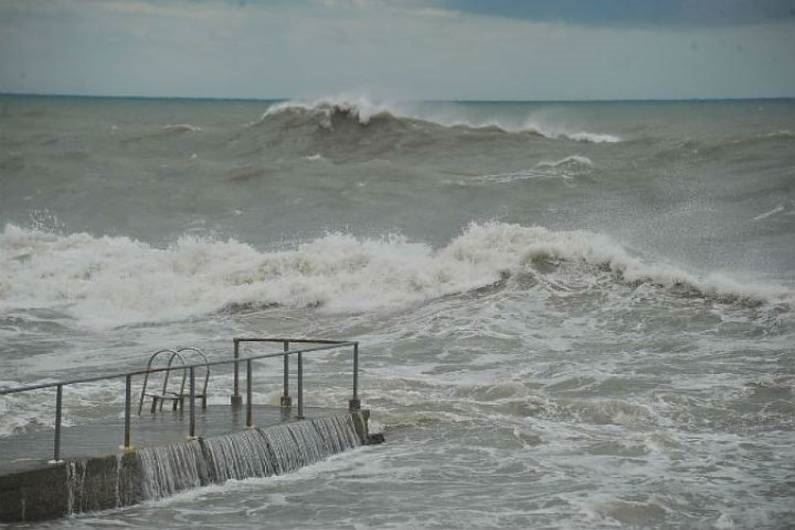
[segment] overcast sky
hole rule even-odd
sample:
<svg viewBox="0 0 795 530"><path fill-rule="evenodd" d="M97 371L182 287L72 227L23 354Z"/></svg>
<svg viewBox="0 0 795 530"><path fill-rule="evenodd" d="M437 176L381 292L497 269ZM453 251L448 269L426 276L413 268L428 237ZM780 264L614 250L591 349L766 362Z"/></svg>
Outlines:
<svg viewBox="0 0 795 530"><path fill-rule="evenodd" d="M795 96L795 0L236 0L0 0L0 92L59 94L247 98L307 98L345 94L395 99L500 99L543 100L596 99L656 99Z"/></svg>

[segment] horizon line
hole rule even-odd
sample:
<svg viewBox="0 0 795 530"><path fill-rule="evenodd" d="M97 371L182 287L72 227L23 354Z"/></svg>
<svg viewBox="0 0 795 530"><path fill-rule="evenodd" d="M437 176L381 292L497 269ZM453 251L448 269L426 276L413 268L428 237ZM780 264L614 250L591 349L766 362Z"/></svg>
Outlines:
<svg viewBox="0 0 795 530"><path fill-rule="evenodd" d="M464 98L442 99L435 98L425 99L407 99L394 101L427 103L444 102L451 103L612 103L635 102L639 103L648 102L709 102L732 101L761 101L794 100L794 96L719 97L660 98L606 98L584 99L486 99ZM96 95L86 94L44 93L4 92L0 91L0 97L70 98L83 99L156 100L235 102L271 102L319 100L336 96L324 96L309 98L272 97L231 97L209 96L152 96L130 95Z"/></svg>

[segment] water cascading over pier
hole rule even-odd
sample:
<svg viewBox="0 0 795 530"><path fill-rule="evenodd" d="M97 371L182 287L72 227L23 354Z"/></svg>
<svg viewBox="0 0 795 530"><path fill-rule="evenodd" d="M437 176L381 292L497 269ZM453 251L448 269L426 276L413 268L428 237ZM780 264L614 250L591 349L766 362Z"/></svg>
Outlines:
<svg viewBox="0 0 795 530"><path fill-rule="evenodd" d="M265 428L254 428L204 439L191 440L158 447L145 448L123 456L103 459L104 470L99 481L94 478L97 474L87 472L90 466L97 466L94 460L73 462L66 465L67 503L69 515L101 508L118 507L166 497L183 490L213 484L221 484L228 480L277 475L292 471L360 445L364 442L357 431L352 414L344 414L277 425ZM111 492L114 498L108 499Z"/></svg>

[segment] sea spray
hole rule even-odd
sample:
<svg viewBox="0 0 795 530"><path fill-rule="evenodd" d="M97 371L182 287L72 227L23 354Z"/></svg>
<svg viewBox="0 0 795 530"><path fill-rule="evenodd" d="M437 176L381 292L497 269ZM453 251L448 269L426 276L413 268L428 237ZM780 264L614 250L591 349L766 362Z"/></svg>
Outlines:
<svg viewBox="0 0 795 530"><path fill-rule="evenodd" d="M345 120L367 127L378 120L389 122L397 128L404 129L410 134L418 134L423 129L439 128L450 131L478 132L489 133L495 131L507 134L533 135L552 140L558 139L589 143L617 143L623 141L620 137L612 134L583 131L565 124L552 122L530 114L523 121L487 119L472 119L455 111L455 107L447 108L444 112L430 111L415 104L390 102L376 102L364 97L337 96L323 98L308 102L290 101L275 104L268 108L259 119L249 123L247 127L263 127L273 120L289 119L293 127L313 124L322 130L335 131L335 123Z"/></svg>

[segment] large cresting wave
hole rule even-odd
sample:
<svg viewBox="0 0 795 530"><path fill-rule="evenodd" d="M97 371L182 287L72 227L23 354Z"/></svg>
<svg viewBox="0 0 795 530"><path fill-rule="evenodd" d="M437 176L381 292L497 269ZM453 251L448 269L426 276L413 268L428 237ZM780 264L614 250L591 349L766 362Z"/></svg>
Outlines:
<svg viewBox="0 0 795 530"><path fill-rule="evenodd" d="M526 289L525 282L507 282L505 278L530 276L555 280L556 274L577 275L580 284L605 288L643 284L732 303L779 304L790 310L794 296L786 287L749 284L716 275L701 276L636 257L608 237L588 231L553 231L542 227L488 222L472 224L446 246L437 249L395 234L368 240L342 233L332 233L287 250L263 251L232 239L224 241L185 236L164 249L124 237L97 237L84 233L65 235L7 225L0 235L0 315L30 308L47 308L65 314L83 326L103 328L129 324L184 319L236 307L288 306L341 314L375 310L391 311L442 297L495 285L509 289Z"/></svg>
<svg viewBox="0 0 795 530"><path fill-rule="evenodd" d="M276 122L280 125L288 124L292 127L311 124L328 131L340 129L342 124L354 123L362 126L391 124L393 128L405 127L408 131L425 132L429 129L438 128L445 130L463 130L469 132L500 132L508 134L529 134L550 139L558 139L591 143L610 143L621 142L621 138L614 135L567 128L560 124L550 123L530 115L519 121L506 121L495 118L475 120L448 110L444 113L430 112L417 105L375 102L363 97L331 97L308 102L289 101L276 104L268 108L260 119L248 125L255 126Z"/></svg>

